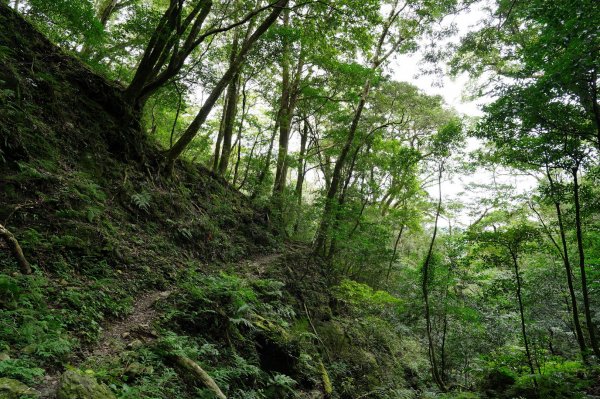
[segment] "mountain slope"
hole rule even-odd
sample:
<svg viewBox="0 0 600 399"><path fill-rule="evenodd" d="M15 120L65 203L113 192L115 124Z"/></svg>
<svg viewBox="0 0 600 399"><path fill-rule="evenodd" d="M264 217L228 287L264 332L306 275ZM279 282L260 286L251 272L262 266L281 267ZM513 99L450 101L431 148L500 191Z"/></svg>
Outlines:
<svg viewBox="0 0 600 399"><path fill-rule="evenodd" d="M254 207L246 197L202 167L179 162L171 180L159 176L160 150L143 134L138 121L121 99L121 88L94 73L76 59L62 52L7 6L0 4L0 93L0 220L17 238L35 273L22 276L7 247L0 243L0 379L0 393L11 380L37 387L50 398L61 375L74 379L96 379L108 385L114 394L123 398L212 397L211 391L177 364L181 356L201 364L230 398L335 397L405 397L425 383L426 365L422 348L415 338L405 337L393 321L399 317L401 307L396 299L355 283L332 281L303 245L284 245L272 231L265 211ZM82 374L64 373L71 365L87 371ZM116 346L109 350L97 350L110 342Z"/></svg>

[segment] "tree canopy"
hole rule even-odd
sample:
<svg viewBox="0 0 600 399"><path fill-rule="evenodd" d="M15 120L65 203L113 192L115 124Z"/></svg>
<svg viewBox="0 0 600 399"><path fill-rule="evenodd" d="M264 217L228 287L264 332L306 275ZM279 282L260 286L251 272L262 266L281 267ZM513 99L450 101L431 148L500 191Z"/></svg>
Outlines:
<svg viewBox="0 0 600 399"><path fill-rule="evenodd" d="M39 203L61 204L56 217L76 219L82 235L91 235L84 223L102 225L102 251L124 265L133 264L113 241L128 238L120 229L144 223L148 235L164 226L183 244L175 257L178 272L148 271L157 287L172 284L182 291L164 307L160 343L137 354L138 374L98 375L123 397L201 397L266 398L318 397L337 398L584 398L599 393L600 253L600 2L596 0L318 0L5 0L2 10L15 10L83 67L36 68L37 55L31 57L17 45L0 35L0 117L10 122L0 122L0 184L10 186L0 198L11 204L11 211L1 208L0 231L31 281L0 273L0 305L9 310L1 318L19 331L46 329L57 337L78 330L60 343L70 350L86 340L74 319L31 313L33 306L19 300L43 289L35 276L58 280L70 293L48 309L85 305L68 283L72 276L55 263L43 270L43 255L32 269L22 257L35 248L66 248L62 263L92 255L71 255L77 234L47 239L38 234L34 218L12 216ZM468 77L470 98L487 100L478 116L460 114L445 98L418 87L401 61L419 56L447 75ZM230 236L293 252L267 280L260 261L252 277L230 270L203 278L195 274L201 246L223 262L248 255ZM23 353L24 364L0 356L0 374L32 384L36 361L48 369L64 366L66 357L52 364L55 348L36 348L33 331L27 346L0 328L0 351ZM111 138L106 162L90 161L86 154L60 160L39 149L63 141L68 149L94 142L90 130ZM110 114L110 124L92 120L86 129L74 126L58 101L66 92L81 95L81 109L68 110L77 115ZM203 381L195 391L173 383L169 373L183 368ZM480 16L475 25L448 28L448 20L467 14ZM106 175L105 184L136 192L107 195L92 180ZM112 200L124 203L122 213L111 221L101 219ZM57 89L59 75L80 92ZM80 325L99 327L104 312L95 316ZM103 278L84 268L82 273L100 286ZM63 130L81 129L80 139L67 139ZM160 366L153 381L143 361ZM44 87L48 93L40 109L28 104L37 102ZM31 320L46 316L43 327ZM123 175L113 171L123 161Z"/></svg>

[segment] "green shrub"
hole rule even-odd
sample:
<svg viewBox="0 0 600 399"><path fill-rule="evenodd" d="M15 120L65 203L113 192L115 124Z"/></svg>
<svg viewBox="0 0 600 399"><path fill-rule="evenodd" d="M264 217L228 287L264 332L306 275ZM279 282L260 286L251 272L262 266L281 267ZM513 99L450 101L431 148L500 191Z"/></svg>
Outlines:
<svg viewBox="0 0 600 399"><path fill-rule="evenodd" d="M402 301L385 291L375 290L369 286L352 280L344 280L337 286L333 288L333 295L339 300L352 306L355 311L361 312L365 311L370 312L374 311L379 313L384 311L386 307L392 307L399 312Z"/></svg>
<svg viewBox="0 0 600 399"><path fill-rule="evenodd" d="M31 384L39 380L44 374L44 370L38 367L34 366L33 362L20 359L9 359L0 361L0 377L12 378L20 381L26 384Z"/></svg>

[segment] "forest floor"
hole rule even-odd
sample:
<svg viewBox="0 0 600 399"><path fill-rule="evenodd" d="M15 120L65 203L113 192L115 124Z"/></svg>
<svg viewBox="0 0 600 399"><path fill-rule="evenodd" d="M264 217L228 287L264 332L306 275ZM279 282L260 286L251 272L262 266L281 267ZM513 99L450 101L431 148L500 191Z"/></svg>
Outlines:
<svg viewBox="0 0 600 399"><path fill-rule="evenodd" d="M109 358L116 355L119 351L128 346L134 345L136 334L132 334L134 331L138 333L143 332L150 337L156 334L151 330L151 325L158 315L157 311L154 307L157 301L164 299L171 295L172 291L150 291L142 293L139 297L135 299L132 312L126 317L120 320L110 320L103 328L103 332L98 343L87 349L84 356L73 365L76 366L89 357L96 357ZM48 373L40 385L36 387L41 394L41 398L55 398L61 373L56 373Z"/></svg>
<svg viewBox="0 0 600 399"><path fill-rule="evenodd" d="M335 398L350 398L374 392L415 392L427 388L427 361L419 338L395 327L401 315L398 302L360 283L336 280L327 270L327 265L311 256L307 244L288 244L271 223L266 204L255 203L207 168L184 161L177 163L171 180L158 177L162 150L137 129L123 127L123 119L129 119L119 88L60 50L8 7L0 5L0 45L20 51L7 53L0 64L0 80L19 82L19 93L0 89L0 221L17 237L34 273L21 276L12 257L0 257L0 377L42 391L42 397L51 398L64 371L72 371L104 386L120 399L207 397L206 387L180 372L171 355L182 355L200 364L232 399L265 398L326 398L336 391ZM5 107L18 93L23 107Z"/></svg>
<svg viewBox="0 0 600 399"><path fill-rule="evenodd" d="M91 358L108 359L117 355L126 348L133 348L157 338L158 334L152 327L153 323L160 317L161 313L155 308L156 303L178 293L175 287L169 290L153 290L141 293L134 301L131 312L123 319L109 320L103 327L101 336L97 343L84 350L78 360L72 365L76 367ZM255 256L229 266L243 273L248 273L259 277L264 274L269 266L279 261L283 257L283 252ZM35 389L41 393L40 398L45 399L55 398L61 375L59 372L49 372Z"/></svg>

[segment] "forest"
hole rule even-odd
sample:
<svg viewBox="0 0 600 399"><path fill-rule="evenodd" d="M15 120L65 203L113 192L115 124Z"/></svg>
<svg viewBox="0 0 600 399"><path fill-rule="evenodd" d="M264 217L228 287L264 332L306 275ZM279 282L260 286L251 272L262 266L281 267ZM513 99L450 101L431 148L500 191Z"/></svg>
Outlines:
<svg viewBox="0 0 600 399"><path fill-rule="evenodd" d="M0 398L114 399L161 398L204 399L507 399L600 398L600 0L0 0Z"/></svg>

